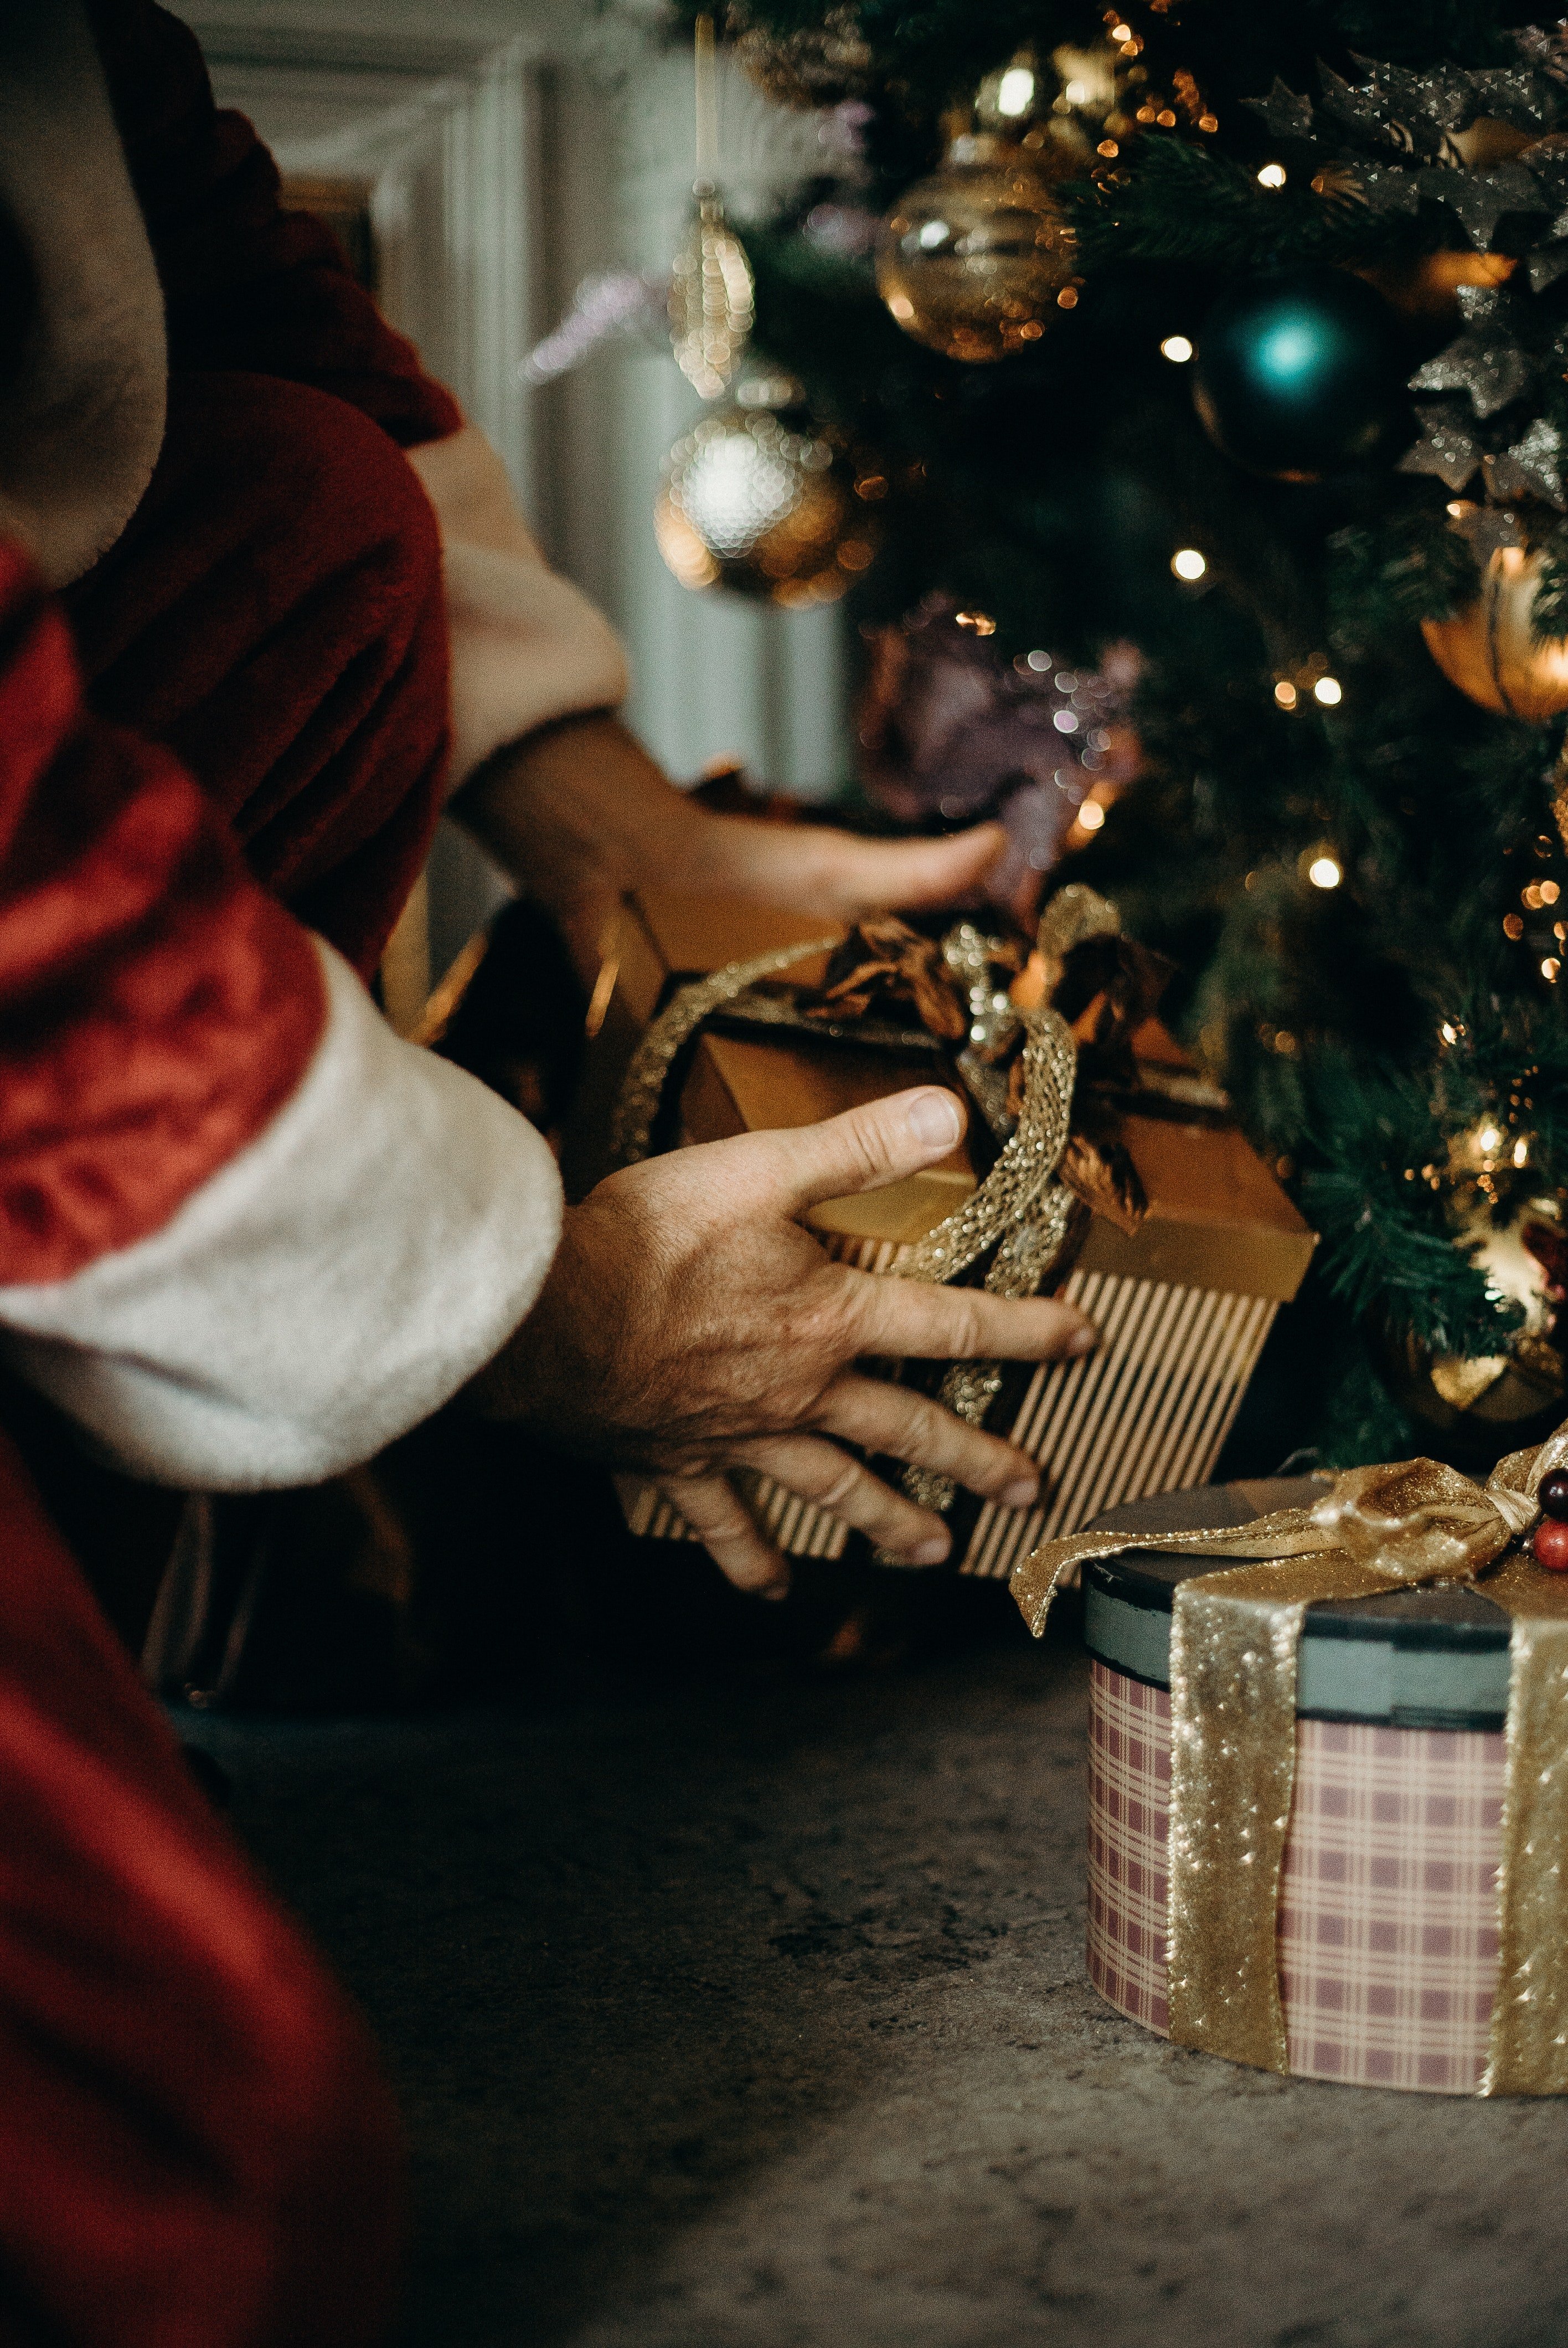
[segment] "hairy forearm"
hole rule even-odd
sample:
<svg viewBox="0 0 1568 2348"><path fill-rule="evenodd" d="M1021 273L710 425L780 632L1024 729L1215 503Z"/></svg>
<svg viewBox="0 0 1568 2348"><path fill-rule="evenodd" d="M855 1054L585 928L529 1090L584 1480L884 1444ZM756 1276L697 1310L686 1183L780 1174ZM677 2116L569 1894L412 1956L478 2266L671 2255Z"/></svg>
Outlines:
<svg viewBox="0 0 1568 2348"><path fill-rule="evenodd" d="M550 901L579 891L589 874L620 893L642 874L697 854L703 828L699 812L684 799L618 717L600 712L564 718L497 752L455 797L451 810L521 886Z"/></svg>
<svg viewBox="0 0 1568 2348"><path fill-rule="evenodd" d="M814 921L854 920L871 909L961 903L1006 843L999 826L985 826L950 839L891 842L863 839L818 825L781 825L707 810L674 787L617 716L601 711L542 726L492 755L455 796L451 808L524 891L552 912L584 971L592 975L606 918L629 890L646 888L733 895L806 914Z"/></svg>

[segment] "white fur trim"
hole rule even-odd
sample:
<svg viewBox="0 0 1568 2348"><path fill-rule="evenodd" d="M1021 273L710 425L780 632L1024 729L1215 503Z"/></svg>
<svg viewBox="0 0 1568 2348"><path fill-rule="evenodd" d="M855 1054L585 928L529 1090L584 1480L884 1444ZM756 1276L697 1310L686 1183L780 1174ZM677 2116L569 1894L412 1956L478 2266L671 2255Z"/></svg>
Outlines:
<svg viewBox="0 0 1568 2348"><path fill-rule="evenodd" d="M192 1195L161 1231L56 1284L0 1287L0 1346L18 1372L76 1418L122 1467L161 1482L215 1490L282 1488L316 1481L365 1458L435 1410L494 1354L533 1303L559 1241L562 1193L550 1150L526 1120L468 1074L394 1036L345 963L321 944L328 994L328 1026L299 1088L262 1134Z"/></svg>
<svg viewBox="0 0 1568 2348"><path fill-rule="evenodd" d="M536 557L448 540L443 551L450 637L452 740L449 788L456 791L494 752L560 717L616 706L625 696L629 684L621 646L608 623L581 592Z"/></svg>

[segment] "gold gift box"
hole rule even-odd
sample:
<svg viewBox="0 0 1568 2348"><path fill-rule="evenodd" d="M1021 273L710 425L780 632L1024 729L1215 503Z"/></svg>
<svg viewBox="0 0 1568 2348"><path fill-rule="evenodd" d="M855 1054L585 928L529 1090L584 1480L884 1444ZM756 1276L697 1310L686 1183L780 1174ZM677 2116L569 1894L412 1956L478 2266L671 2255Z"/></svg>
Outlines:
<svg viewBox="0 0 1568 2348"><path fill-rule="evenodd" d="M960 1493L948 1515L962 1571L1001 1577L1039 1540L1074 1530L1117 1503L1207 1483L1279 1307L1298 1291L1316 1237L1240 1131L1214 1110L1216 1097L1164 1029L1150 1020L1134 1038L1141 1076L1162 1113L1124 1115L1120 1130L1148 1196L1148 1212L1134 1233L1094 1214L1057 1291L1096 1322L1103 1339L1095 1356L1066 1365L1010 1365L987 1425L1020 1444L1044 1468L1041 1504L1028 1511L1007 1510ZM568 1146L580 1184L602 1166L609 1107L637 1039L678 986L728 963L829 934L831 925L721 901L646 893L626 907L595 998L600 1017L578 1128ZM692 1143L809 1123L919 1082L953 1081L941 1058L784 1034L776 1038L705 1032L698 1038L679 1105L680 1140ZM979 1179L966 1145L936 1166L881 1190L823 1203L806 1218L834 1254L875 1273L894 1268L903 1251L961 1204ZM852 1535L825 1512L758 1478L750 1500L780 1546L795 1554L837 1557ZM631 1529L655 1538L694 1539L671 1503L640 1478L621 1479ZM789 973L791 982L815 983L824 964L806 961Z"/></svg>

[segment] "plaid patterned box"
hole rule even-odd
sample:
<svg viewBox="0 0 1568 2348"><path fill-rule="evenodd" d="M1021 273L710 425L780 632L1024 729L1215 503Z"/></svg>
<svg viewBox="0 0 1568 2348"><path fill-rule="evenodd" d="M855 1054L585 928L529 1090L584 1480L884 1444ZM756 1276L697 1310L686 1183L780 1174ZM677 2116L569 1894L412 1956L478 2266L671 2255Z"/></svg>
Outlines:
<svg viewBox="0 0 1568 2348"><path fill-rule="evenodd" d="M1496 1893L1505 1746L1501 1733L1303 1720L1298 1723L1296 1793L1286 1853L1280 1913L1280 1970L1292 2072L1322 2079L1442 2093L1473 2093L1482 2073L1497 1972ZM1091 1671L1088 1969L1096 1987L1121 2013L1163 2034L1167 2028L1165 1949L1171 1720L1170 1694L1094 1660Z"/></svg>

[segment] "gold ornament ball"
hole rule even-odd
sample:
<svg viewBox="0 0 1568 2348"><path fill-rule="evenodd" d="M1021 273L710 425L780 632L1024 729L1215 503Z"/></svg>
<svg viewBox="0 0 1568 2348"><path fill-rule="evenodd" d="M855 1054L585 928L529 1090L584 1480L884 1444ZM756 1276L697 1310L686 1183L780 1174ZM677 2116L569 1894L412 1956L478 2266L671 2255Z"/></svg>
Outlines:
<svg viewBox="0 0 1568 2348"><path fill-rule="evenodd" d="M1518 547L1496 548L1483 565L1479 600L1450 619L1423 621L1422 633L1432 657L1448 679L1481 707L1539 723L1568 708L1568 641L1535 642L1532 633L1532 612L1542 572L1542 556Z"/></svg>
<svg viewBox="0 0 1568 2348"><path fill-rule="evenodd" d="M1563 1420L1568 1373L1563 1352L1564 1306L1552 1267L1568 1257L1568 1231L1558 1199L1507 1197L1514 1137L1484 1121L1472 1136L1462 1137L1450 1153L1450 1173L1455 1179L1450 1217L1457 1241L1470 1247L1493 1293L1523 1307L1523 1324L1507 1334L1494 1355L1435 1357L1410 1338L1386 1349L1382 1369L1391 1390L1411 1415L1436 1431L1435 1449L1460 1467L1490 1468L1504 1452L1544 1437Z"/></svg>
<svg viewBox="0 0 1568 2348"><path fill-rule="evenodd" d="M1050 170L1025 149L989 134L965 133L953 139L939 170L906 191L881 225L876 253L877 289L895 321L913 338L949 357L973 363L992 362L1039 341L1060 311L1076 304L1074 238L1061 213Z"/></svg>
<svg viewBox="0 0 1568 2348"><path fill-rule="evenodd" d="M855 470L829 440L791 430L772 411L733 407L705 417L671 450L655 509L655 531L661 553L675 578L692 591L721 584L757 600L797 609L836 600L872 561L877 546L875 525L857 495Z"/></svg>

